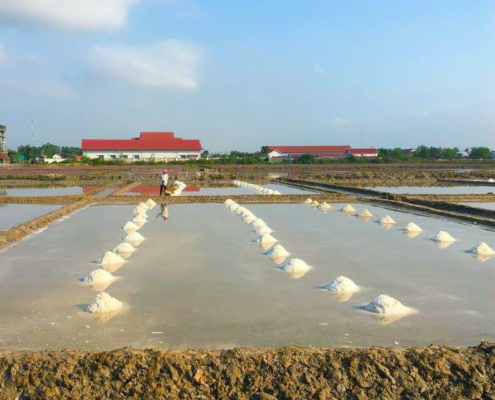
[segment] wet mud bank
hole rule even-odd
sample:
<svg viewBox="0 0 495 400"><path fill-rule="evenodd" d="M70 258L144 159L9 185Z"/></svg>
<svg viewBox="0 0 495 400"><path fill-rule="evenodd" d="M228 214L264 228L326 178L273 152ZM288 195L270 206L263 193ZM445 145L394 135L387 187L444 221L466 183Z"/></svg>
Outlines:
<svg viewBox="0 0 495 400"><path fill-rule="evenodd" d="M320 202L324 201L335 203L349 202L356 201L359 196L338 193L334 194L316 193L307 193L309 194L280 195L274 196L258 195L254 194L250 195L222 195L200 196L132 196L112 196L102 199L98 199L97 204L136 204L144 202L150 198L159 204L181 204L204 203L224 203L228 198L240 203L276 204L303 203L309 197Z"/></svg>
<svg viewBox="0 0 495 400"><path fill-rule="evenodd" d="M89 205L94 200L91 198L86 198L73 203L61 209L49 213L24 223L8 230L2 231L0 233L0 250L1 250L31 235L37 231L50 225L60 219L76 211Z"/></svg>
<svg viewBox="0 0 495 400"><path fill-rule="evenodd" d="M168 351L124 349L106 352L68 350L59 352L4 352L0 357L0 397L7 399L185 399L237 399L241 400L312 399L495 399L495 344L485 342L476 347L460 348L437 346L406 348L325 349L294 347L275 349L239 349L219 351Z"/></svg>

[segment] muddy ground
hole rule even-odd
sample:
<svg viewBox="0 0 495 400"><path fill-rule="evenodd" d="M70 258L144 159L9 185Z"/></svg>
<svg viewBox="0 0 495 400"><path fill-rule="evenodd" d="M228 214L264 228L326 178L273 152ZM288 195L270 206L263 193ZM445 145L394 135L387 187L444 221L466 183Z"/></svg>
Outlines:
<svg viewBox="0 0 495 400"><path fill-rule="evenodd" d="M124 349L107 352L66 350L61 352L4 352L0 357L0 399L74 399L195 399L266 400L385 399L495 399L495 343L482 343L477 347L463 348L432 346L424 348L410 348L324 349L293 347L278 349L239 349L219 351L169 351Z"/></svg>

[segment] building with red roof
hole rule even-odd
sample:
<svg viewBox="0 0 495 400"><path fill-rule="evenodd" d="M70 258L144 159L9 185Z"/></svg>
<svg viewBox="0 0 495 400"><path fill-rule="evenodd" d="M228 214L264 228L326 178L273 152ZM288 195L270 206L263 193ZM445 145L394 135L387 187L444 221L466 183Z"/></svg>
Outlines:
<svg viewBox="0 0 495 400"><path fill-rule="evenodd" d="M350 147L349 145L343 145L331 146L326 145L322 146L268 146L268 160L274 162L286 159L296 159L300 157L304 154L311 154L318 158L325 158L334 159L345 158L346 152Z"/></svg>
<svg viewBox="0 0 495 400"><path fill-rule="evenodd" d="M196 139L184 139L175 137L174 132L141 132L140 138L122 139L82 139L82 149L84 156L94 159L125 159L130 161L145 160L143 161L156 160L168 161L177 160L197 159L201 157L202 146L200 140Z"/></svg>
<svg viewBox="0 0 495 400"><path fill-rule="evenodd" d="M369 157L377 157L378 155L378 150L374 148L349 148L346 152L346 157L349 157L348 158L353 156L358 158Z"/></svg>

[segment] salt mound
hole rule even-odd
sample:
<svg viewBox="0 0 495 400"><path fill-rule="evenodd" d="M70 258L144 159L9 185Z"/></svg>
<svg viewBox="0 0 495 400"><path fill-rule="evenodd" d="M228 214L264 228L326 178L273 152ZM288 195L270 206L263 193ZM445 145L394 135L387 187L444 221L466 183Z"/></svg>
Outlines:
<svg viewBox="0 0 495 400"><path fill-rule="evenodd" d="M405 306L397 300L387 295L380 295L368 304L364 306L358 307L361 309L370 312L383 315L405 315L410 313L415 310Z"/></svg>
<svg viewBox="0 0 495 400"><path fill-rule="evenodd" d="M354 293L360 290L359 286L356 285L352 280L348 278L343 276L339 276L331 281L328 285L324 286L325 289L332 292L345 293Z"/></svg>
<svg viewBox="0 0 495 400"><path fill-rule="evenodd" d="M309 205L312 203L312 199L311 198L307 198L304 202L304 204Z"/></svg>
<svg viewBox="0 0 495 400"><path fill-rule="evenodd" d="M269 234L265 234L260 236L256 239L257 244L258 243L262 244L275 243L279 241L271 235Z"/></svg>
<svg viewBox="0 0 495 400"><path fill-rule="evenodd" d="M135 217L134 217L132 221L133 223L138 224L143 224L147 222L147 220L143 215L139 215Z"/></svg>
<svg viewBox="0 0 495 400"><path fill-rule="evenodd" d="M260 227L255 230L255 233L259 236L266 234L269 234L273 232L273 230L266 225Z"/></svg>
<svg viewBox="0 0 495 400"><path fill-rule="evenodd" d="M321 204L317 201L314 201L309 205L312 207L317 207Z"/></svg>
<svg viewBox="0 0 495 400"><path fill-rule="evenodd" d="M246 224L250 224L256 220L257 218L256 216L248 214L249 215L244 216L243 220Z"/></svg>
<svg viewBox="0 0 495 400"><path fill-rule="evenodd" d="M267 253L264 253L273 260L284 258L288 257L290 254L282 245L278 244L274 245Z"/></svg>
<svg viewBox="0 0 495 400"><path fill-rule="evenodd" d="M432 239L436 242L453 242L457 239L454 239L451 235L444 231L441 231Z"/></svg>
<svg viewBox="0 0 495 400"><path fill-rule="evenodd" d="M122 303L116 299L104 292L100 292L102 293L98 293L93 301L88 307L86 311L89 313L110 313L116 311L122 307Z"/></svg>
<svg viewBox="0 0 495 400"><path fill-rule="evenodd" d="M100 265L110 265L124 263L125 261L122 257L110 251L107 251L104 255L104 256L99 259L97 263Z"/></svg>
<svg viewBox="0 0 495 400"><path fill-rule="evenodd" d="M240 206L238 204L234 203L232 204L230 204L227 208L231 211L233 212L237 210Z"/></svg>
<svg viewBox="0 0 495 400"><path fill-rule="evenodd" d="M486 256L491 256L495 255L495 251L485 243L484 242L480 242L479 244L471 249L470 252L477 255Z"/></svg>
<svg viewBox="0 0 495 400"><path fill-rule="evenodd" d="M280 192L276 190L274 190L273 193L273 195L281 195L281 192Z"/></svg>
<svg viewBox="0 0 495 400"><path fill-rule="evenodd" d="M344 212L356 212L356 210L349 204L348 204L342 208L341 211Z"/></svg>
<svg viewBox="0 0 495 400"><path fill-rule="evenodd" d="M395 224L396 222L395 220L388 215L384 216L386 217L381 217L378 221L378 223L383 224Z"/></svg>
<svg viewBox="0 0 495 400"><path fill-rule="evenodd" d="M137 215L145 213L148 209L148 208L145 209L139 206L137 206L133 211L133 215Z"/></svg>
<svg viewBox="0 0 495 400"><path fill-rule="evenodd" d="M124 231L127 232L127 233L136 231L140 229L140 227L134 223L130 221L126 223L126 224L123 228Z"/></svg>
<svg viewBox="0 0 495 400"><path fill-rule="evenodd" d="M251 223L251 224L253 228L257 229L263 226L266 226L266 224L262 219L258 218Z"/></svg>
<svg viewBox="0 0 495 400"><path fill-rule="evenodd" d="M359 212L357 215L358 217L365 218L372 218L373 216L373 215L369 210L365 209L364 209L360 211Z"/></svg>
<svg viewBox="0 0 495 400"><path fill-rule="evenodd" d="M223 203L227 206L234 204L236 203L231 199L228 199Z"/></svg>
<svg viewBox="0 0 495 400"><path fill-rule="evenodd" d="M329 210L333 207L331 205L325 202L321 203L318 207L319 209L324 211L325 210Z"/></svg>
<svg viewBox="0 0 495 400"><path fill-rule="evenodd" d="M423 231L419 226L412 222L410 222L405 226L404 230L407 232L418 232L418 233Z"/></svg>
<svg viewBox="0 0 495 400"><path fill-rule="evenodd" d="M241 206L234 211L236 213L234 214L240 215L245 211L246 211L248 210L244 207Z"/></svg>
<svg viewBox="0 0 495 400"><path fill-rule="evenodd" d="M146 210L145 211L149 209L149 207L146 203L142 202L136 207L142 210Z"/></svg>
<svg viewBox="0 0 495 400"><path fill-rule="evenodd" d="M310 270L311 268L307 263L302 260L298 259L292 259L287 263L285 264L281 267L278 269L288 272L297 272L301 271L302 272L306 272Z"/></svg>
<svg viewBox="0 0 495 400"><path fill-rule="evenodd" d="M88 276L84 278L79 280L81 283L88 284L98 284L110 282L116 279L112 274L102 269L98 269L93 271Z"/></svg>
<svg viewBox="0 0 495 400"><path fill-rule="evenodd" d="M125 254L132 253L137 250L132 246L132 245L126 242L122 242L124 243L121 243L113 249L113 252L117 253L121 253Z"/></svg>
<svg viewBox="0 0 495 400"><path fill-rule="evenodd" d="M145 204L147 205L150 210L154 208L155 207L157 203L152 200L153 199L148 199Z"/></svg>
<svg viewBox="0 0 495 400"><path fill-rule="evenodd" d="M130 243L134 246L136 246L144 240L146 239L139 233L137 232L130 232L124 239L124 241Z"/></svg>

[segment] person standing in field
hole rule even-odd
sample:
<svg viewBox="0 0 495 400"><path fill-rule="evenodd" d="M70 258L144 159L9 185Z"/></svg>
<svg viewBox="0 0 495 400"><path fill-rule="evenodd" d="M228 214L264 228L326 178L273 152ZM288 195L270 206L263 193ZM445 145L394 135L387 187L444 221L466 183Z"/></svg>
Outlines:
<svg viewBox="0 0 495 400"><path fill-rule="evenodd" d="M162 196L163 192L167 189L169 176L168 173L167 169L163 169L159 176L160 180L160 196Z"/></svg>

